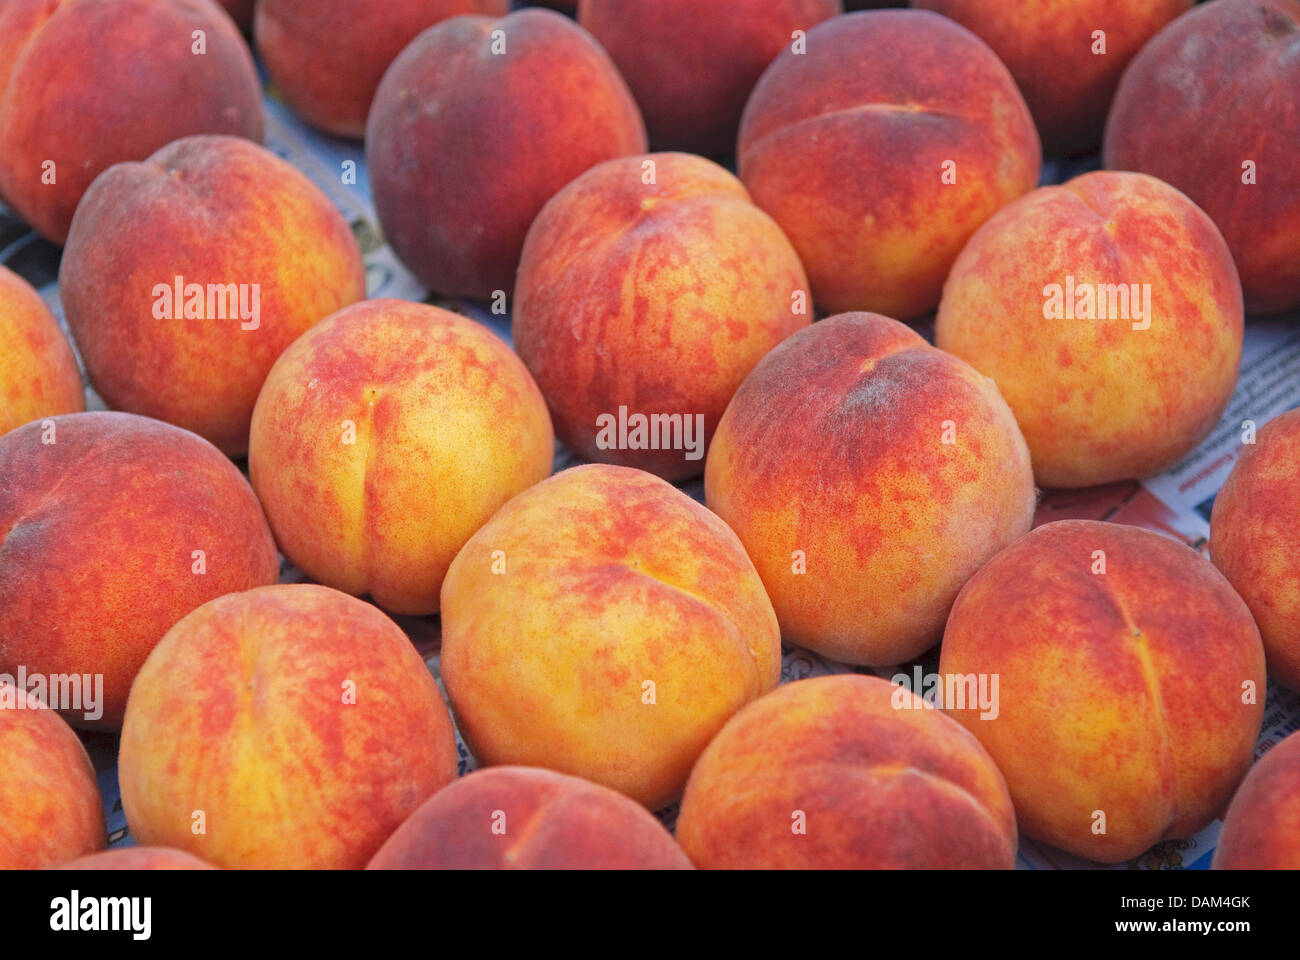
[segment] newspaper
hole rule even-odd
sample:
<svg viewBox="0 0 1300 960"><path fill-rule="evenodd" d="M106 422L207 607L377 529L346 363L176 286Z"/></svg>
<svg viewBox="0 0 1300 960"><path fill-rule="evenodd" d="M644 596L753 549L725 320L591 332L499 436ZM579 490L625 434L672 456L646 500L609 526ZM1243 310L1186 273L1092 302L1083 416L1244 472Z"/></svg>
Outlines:
<svg viewBox="0 0 1300 960"><path fill-rule="evenodd" d="M1206 551L1211 504L1240 451L1243 421L1251 420L1258 428L1281 411L1300 405L1300 314L1248 323L1240 380L1227 411L1209 438L1177 465L1157 477L1079 491L1051 491L1041 500L1034 524L1069 518L1107 520L1149 528ZM471 316L510 342L510 317L493 313L482 303L434 297L404 268L383 239L372 204L362 145L331 139L308 129L274 97L266 96L266 147L292 164L323 189L349 220L363 250L370 298L389 297L432 303ZM0 204L0 262L32 281L66 329L57 289L58 249L35 236ZM131 845L116 776L116 735L83 734L97 771L111 847ZM1208 868L1221 824L1217 821L1193 837L1160 843L1135 861L1107 866L1111 869ZM1300 694L1270 684L1257 756L1300 727ZM835 663L802 649L783 644L782 683L831 673L870 672L886 678L911 670L913 663L869 671ZM1022 837L1016 867L1023 869L1099 868L1103 866ZM395 617L425 659L440 686L438 618ZM1043 183L1056 183L1096 166L1095 161L1045 165ZM475 761L457 735L461 775L475 767ZM554 469L559 470L580 462L557 444ZM703 503L703 482L698 479L679 485L687 493ZM282 562L282 583L306 579L291 563ZM930 672L937 670L937 649L914 661ZM87 384L87 409L104 409L104 403ZM676 815L675 807L658 813L670 828ZM933 340L932 321L916 326Z"/></svg>

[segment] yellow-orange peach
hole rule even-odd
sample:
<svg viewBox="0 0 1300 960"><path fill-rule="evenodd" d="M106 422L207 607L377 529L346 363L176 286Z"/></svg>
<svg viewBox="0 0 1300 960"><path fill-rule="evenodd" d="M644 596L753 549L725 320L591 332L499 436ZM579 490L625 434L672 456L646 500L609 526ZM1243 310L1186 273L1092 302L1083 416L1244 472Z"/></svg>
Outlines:
<svg viewBox="0 0 1300 960"><path fill-rule="evenodd" d="M6 347L0 355L0 435L35 419L84 410L84 393L75 357L55 318L37 292L18 275L0 265L0 343Z"/></svg>
<svg viewBox="0 0 1300 960"><path fill-rule="evenodd" d="M1190 548L1157 533L1113 523L1073 520L1043 525L1002 552L969 581L955 603L943 640L938 674L945 678L998 680L996 711L946 701L943 706L984 745L1005 776L1022 833L1094 861L1117 862L1138 856L1160 840L1194 835L1220 813L1250 765L1263 714L1264 656L1260 638L1246 605L1214 566Z"/></svg>
<svg viewBox="0 0 1300 960"><path fill-rule="evenodd" d="M971 233L999 208L1035 186L1042 154L1031 116L1007 69L979 38L951 20L927 11L889 10L847 14L822 23L806 33L806 50L785 49L764 72L744 110L737 149L738 173L758 205L770 213L792 241L806 268L817 303L829 312L868 310L906 319L936 306L947 271Z"/></svg>
<svg viewBox="0 0 1300 960"><path fill-rule="evenodd" d="M742 184L718 165L699 157L672 153L610 160L583 174L546 204L529 231L518 273L513 329L514 344L547 398L560 438L583 458L646 469L672 481L700 473L709 438L741 381L770 349L812 320L807 281L795 251L770 217L752 204Z"/></svg>
<svg viewBox="0 0 1300 960"><path fill-rule="evenodd" d="M661 824L641 806L616 791L577 778L537 768L502 766L480 769L444 788L423 804L386 842L369 865L370 869L690 869L690 862Z"/></svg>
<svg viewBox="0 0 1300 960"><path fill-rule="evenodd" d="M379 605L398 613L422 615L437 612L442 579L460 547L507 499L550 475L554 451L553 434L543 398L519 358L502 340L472 320L433 306L388 299L366 301L341 310L306 333L284 353L268 377L254 412L250 449L250 475L281 550L314 580L356 595L370 594Z"/></svg>
<svg viewBox="0 0 1300 960"><path fill-rule="evenodd" d="M1011 407L1029 445L1036 479L1045 487L1078 487L1149 476L1170 466L1198 445L1218 421L1236 385L1244 331L1241 290L1228 250L1211 220L1182 194L1154 178L1132 173L1094 172L1035 191L999 212L975 234L956 262L946 284L936 324L936 343L993 379Z"/></svg>
<svg viewBox="0 0 1300 960"><path fill-rule="evenodd" d="M247 481L228 459L200 437L163 423L128 414L96 412L67 415L28 424L0 437L0 606L0 671L14 675L21 667L32 675L79 677L79 704L52 703L72 725L94 729L119 728L132 680L154 646L183 615L219 595L275 582L279 572L277 552L263 513Z"/></svg>
<svg viewBox="0 0 1300 960"><path fill-rule="evenodd" d="M875 677L850 674L803 680L782 687L740 711L707 747L691 774L677 823L677 838L694 864L700 868L853 869L1011 869L1018 840L1012 804L1000 772L974 737L912 692Z"/></svg>
<svg viewBox="0 0 1300 960"><path fill-rule="evenodd" d="M873 314L845 314L824 320L791 337L762 360L738 390L715 435L704 474L707 504L737 532L764 581L786 639L845 663L885 666L911 659L938 641L950 606L964 582L998 550L1029 530L1036 501L1027 449L1009 409L990 382L961 361L928 345L918 334L898 322Z"/></svg>
<svg viewBox="0 0 1300 960"><path fill-rule="evenodd" d="M1300 733L1293 733L1280 743L1275 745L1252 767L1234 796L1225 816L1212 863L1213 869L1300 869Z"/></svg>
<svg viewBox="0 0 1300 960"><path fill-rule="evenodd" d="M128 847L109 850L85 856L59 864L57 870L208 870L215 869L210 865L188 853L176 849L160 847Z"/></svg>
<svg viewBox="0 0 1300 960"><path fill-rule="evenodd" d="M780 668L780 639L775 616L755 570L734 534L704 507L653 475L623 467L591 465L566 470L515 497L470 539L454 561L443 584L441 673L462 736L480 763L541 766L610 786L655 810L677 798L699 753L735 710L777 685Z"/></svg>
<svg viewBox="0 0 1300 960"><path fill-rule="evenodd" d="M293 583L220 596L179 621L151 654L133 685L122 734L118 773L124 809L132 835L142 844L177 848L224 868L361 868L408 815L456 775L457 756L450 718L433 677L406 635L375 607L326 587Z"/></svg>

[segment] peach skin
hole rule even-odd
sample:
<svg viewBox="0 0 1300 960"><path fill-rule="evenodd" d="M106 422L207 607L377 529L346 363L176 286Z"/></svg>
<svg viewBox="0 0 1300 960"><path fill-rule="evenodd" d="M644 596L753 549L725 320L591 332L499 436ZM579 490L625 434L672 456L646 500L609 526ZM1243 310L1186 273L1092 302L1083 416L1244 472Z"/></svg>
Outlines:
<svg viewBox="0 0 1300 960"><path fill-rule="evenodd" d="M1292 733L1273 747L1252 767L1234 796L1224 818L1212 864L1215 870L1268 869L1300 870L1300 733Z"/></svg>
<svg viewBox="0 0 1300 960"><path fill-rule="evenodd" d="M56 869L65 870L132 870L209 870L213 867L188 853L175 849L160 847L126 847L108 850L82 857L59 864Z"/></svg>
<svg viewBox="0 0 1300 960"><path fill-rule="evenodd" d="M36 291L21 277L0 265L0 343L6 346L0 356L0 436L35 419L84 411L84 390L75 357L54 316Z"/></svg>

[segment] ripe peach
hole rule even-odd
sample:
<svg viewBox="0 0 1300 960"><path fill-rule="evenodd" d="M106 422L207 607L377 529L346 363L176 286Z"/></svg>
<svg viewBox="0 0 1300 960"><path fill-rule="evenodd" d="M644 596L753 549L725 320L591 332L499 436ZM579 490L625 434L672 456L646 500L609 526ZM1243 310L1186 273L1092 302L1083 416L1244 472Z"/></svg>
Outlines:
<svg viewBox="0 0 1300 960"><path fill-rule="evenodd" d="M0 341L6 348L0 355L0 435L35 419L84 410L84 393L76 359L55 318L37 292L21 277L0 265Z"/></svg>
<svg viewBox="0 0 1300 960"><path fill-rule="evenodd" d="M504 18L455 17L422 32L393 62L376 92L366 130L366 152L377 214L393 250L420 279L439 293L483 298L510 291L528 226L548 199L575 177L600 161L645 152L645 128L631 94L606 53L585 31L560 14L541 9L523 9Z"/></svg>
<svg viewBox="0 0 1300 960"><path fill-rule="evenodd" d="M105 824L93 764L77 736L59 716L34 695L18 688L9 677L0 681L0 752L5 768L0 785L0 869L39 869L102 849L106 842ZM0 650L4 650L6 631L0 624Z"/></svg>
<svg viewBox="0 0 1300 960"><path fill-rule="evenodd" d="M1237 462L1215 501L1211 518L1210 557L1245 600L1259 628L1265 648L1269 678L1300 692L1300 409L1292 409L1274 418L1260 430L1253 444L1243 446Z"/></svg>
<svg viewBox="0 0 1300 960"><path fill-rule="evenodd" d="M215 868L190 854L176 849L161 847L127 847L108 850L71 860L58 865L57 870L209 870Z"/></svg>
<svg viewBox="0 0 1300 960"><path fill-rule="evenodd" d="M764 581L786 639L842 662L882 666L909 660L937 642L957 591L995 552L1029 530L1036 501L1027 449L1011 413L992 383L961 361L928 345L917 333L894 321L873 314L846 314L826 319L793 336L763 359L738 390L715 435L704 474L707 504L738 534Z"/></svg>
<svg viewBox="0 0 1300 960"><path fill-rule="evenodd" d="M433 795L397 830L371 861L369 869L690 869L691 863L660 823L645 809L618 792L580 779L538 768L502 766L477 770Z"/></svg>
<svg viewBox="0 0 1300 960"><path fill-rule="evenodd" d="M263 127L260 86L249 50L232 21L211 4L189 0L7 0L0 14L0 194L29 224L55 243L64 244L79 199L97 175L117 162L142 160L176 138L198 133L233 134L261 142Z"/></svg>
<svg viewBox="0 0 1300 960"><path fill-rule="evenodd" d="M1012 868L1018 843L1014 814L1003 778L976 738L913 693L875 677L845 674L798 681L782 687L738 712L709 745L691 773L677 824L677 838L696 867L728 869L899 869Z"/></svg>
<svg viewBox="0 0 1300 960"><path fill-rule="evenodd" d="M76 727L118 729L133 678L153 647L181 617L217 595L276 582L280 568L274 543L253 491L234 465L203 439L167 424L128 414L96 412L71 414L29 424L0 437L0 609L0 672L82 676L86 685L102 674L102 703L86 704L91 697L83 684L83 704L63 709L63 716Z"/></svg>
<svg viewBox="0 0 1300 960"><path fill-rule="evenodd" d="M1300 86L1300 0L1217 0L1198 6L1157 34L1134 59L1121 80L1107 121L1103 150L1104 166L1153 174L1183 191L1206 212L1222 232L1239 271L1248 311L1273 312L1300 305L1300 134L1300 112L1295 109L1295 95Z"/></svg>
<svg viewBox="0 0 1300 960"><path fill-rule="evenodd" d="M645 119L650 142L656 149L683 150L712 156L729 154L734 148L742 110L759 77L774 57L793 42L794 35L843 12L841 0L583 0L578 9L578 21L604 46L627 80Z"/></svg>
<svg viewBox="0 0 1300 960"><path fill-rule="evenodd" d="M119 164L101 175L87 192L73 222L60 270L60 291L67 318L93 384L110 407L154 417L196 432L233 457L246 453L251 415L261 384L281 351L324 316L365 297L364 265L348 223L319 188L286 162L255 144L239 138L204 136L176 140L142 163Z"/></svg>
<svg viewBox="0 0 1300 960"><path fill-rule="evenodd" d="M706 445L739 383L770 349L811 320L807 281L794 249L769 216L752 204L741 182L713 162L683 154L669 153L607 161L584 173L547 203L528 232L517 280L513 332L516 348L546 396L561 439L583 458L643 468L673 481L700 473ZM629 423L625 440L609 422ZM640 417L648 427L645 438L634 433Z"/></svg>
<svg viewBox="0 0 1300 960"><path fill-rule="evenodd" d="M775 616L755 570L732 532L707 509L655 476L622 467L591 465L566 470L515 497L471 538L452 563L442 589L442 677L465 742L481 763L541 766L615 788L654 810L677 798L699 753L735 710L777 685L780 668L780 639Z"/></svg>
<svg viewBox="0 0 1300 960"><path fill-rule="evenodd" d="M1189 836L1204 828L1222 810L1250 764L1261 725L1265 679L1263 648L1247 607L1213 565L1185 545L1150 531L1113 523L1073 520L1045 524L1003 551L968 582L955 603L943 640L938 674L946 678L997 678L999 706L994 717L959 703L944 705L983 744L1006 778L1022 833L1093 860L1111 863L1131 859L1161 840Z"/></svg>
<svg viewBox="0 0 1300 960"><path fill-rule="evenodd" d="M1217 422L1235 388L1242 349L1243 321L1240 286L1228 250L1211 220L1182 194L1152 177L1131 173L1093 172L1056 186L1040 188L999 212L975 234L958 259L946 283L936 325L936 343L993 379L1010 405L1030 447L1037 482L1048 487L1078 487L1149 476L1175 463L1199 444Z"/></svg>
<svg viewBox="0 0 1300 960"><path fill-rule="evenodd" d="M1252 767L1233 798L1225 816L1212 863L1213 869L1300 869L1300 733L1293 733L1280 743L1275 745Z"/></svg>
<svg viewBox="0 0 1300 960"><path fill-rule="evenodd" d="M947 271L971 233L1000 207L1031 189L1037 182L1042 154L1030 114L1007 69L977 37L951 20L927 11L887 10L849 14L831 19L807 32L805 53L782 52L764 73L744 110L737 151L740 177L758 205L771 214L791 240L807 270L817 302L829 312L869 310L906 319L936 306Z"/></svg>
<svg viewBox="0 0 1300 960"><path fill-rule="evenodd" d="M543 398L516 354L485 327L444 309L397 300L369 300L344 309L307 332L284 353L267 378L254 412L250 449L250 475L282 551L313 579L355 595L370 593L378 604L397 613L422 615L436 612L445 571L463 544L508 499L551 474L554 438Z"/></svg>
<svg viewBox="0 0 1300 960"><path fill-rule="evenodd" d="M296 584L271 586L220 597L183 618L160 643L141 670L130 696L122 737L118 776L130 831L141 844L178 848L222 868L361 868L393 831L429 796L456 777L457 754L449 716L434 679L404 633L375 607L323 586Z"/></svg>

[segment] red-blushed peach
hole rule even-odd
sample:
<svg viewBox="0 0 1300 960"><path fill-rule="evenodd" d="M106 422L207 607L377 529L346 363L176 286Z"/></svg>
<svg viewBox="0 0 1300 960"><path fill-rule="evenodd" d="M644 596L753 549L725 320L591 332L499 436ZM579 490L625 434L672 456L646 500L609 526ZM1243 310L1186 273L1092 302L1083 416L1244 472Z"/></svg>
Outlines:
<svg viewBox="0 0 1300 960"><path fill-rule="evenodd" d="M933 348L904 324L873 314L844 314L824 320L790 338L764 358L738 390L715 434L705 471L706 503L736 532L760 573L787 640L843 662L881 666L907 661L938 641L949 609L961 586L996 552L1029 530L1036 502L1028 452L1011 413L994 385L960 360Z"/></svg>
<svg viewBox="0 0 1300 960"><path fill-rule="evenodd" d="M1243 320L1240 284L1228 250L1212 221L1180 192L1151 177L1133 173L1091 172L1058 186L1042 187L999 212L971 238L947 280L936 323L936 344L992 378L1010 405L1029 445L1036 479L1042 486L1074 488L1149 476L1167 468L1196 447L1217 423L1235 388L1242 350Z"/></svg>
<svg viewBox="0 0 1300 960"><path fill-rule="evenodd" d="M76 359L54 316L36 291L21 277L0 265L0 343L6 347L0 355L0 435L35 419L84 411L84 393Z"/></svg>
<svg viewBox="0 0 1300 960"><path fill-rule="evenodd" d="M764 69L781 50L794 43L798 33L843 12L841 0L584 0L578 6L578 21L604 46L628 82L645 119L650 142L656 149L683 150L712 156L729 154L734 148L743 107Z"/></svg>
<svg viewBox="0 0 1300 960"><path fill-rule="evenodd" d="M770 213L792 241L809 275L816 300L828 312L867 310L908 319L937 305L944 278L967 238L998 209L1036 186L1042 156L1032 118L1007 69L977 37L953 21L927 11L891 10L846 14L809 30L804 53L786 49L769 65L747 103L740 128L737 156L740 177L758 205Z"/></svg>
<svg viewBox="0 0 1300 960"><path fill-rule="evenodd" d="M677 824L677 839L696 867L719 869L1011 869L1018 846L1013 806L1001 775L975 737L912 692L876 677L847 674L798 681L784 686L738 712L707 747L690 775Z"/></svg>
<svg viewBox="0 0 1300 960"><path fill-rule="evenodd" d="M530 228L519 267L513 323L513 343L546 397L562 440L583 458L645 469L673 481L701 472L706 446L737 387L758 361L784 338L810 324L812 310L805 276L796 252L770 217L754 205L739 180L713 162L686 154L668 153L606 161L583 174L548 202Z"/></svg>
<svg viewBox="0 0 1300 960"><path fill-rule="evenodd" d="M1159 30L1192 7L1194 0L998 0L912 0L912 6L931 10L954 19L983 39L1008 67L1029 107L1047 154L1080 153L1095 148L1100 142L1107 111L1123 70L1138 51Z"/></svg>
<svg viewBox="0 0 1300 960"><path fill-rule="evenodd" d="M99 173L118 162L142 160L174 139L198 133L232 134L261 142L263 127L260 86L249 50L232 21L208 0L7 0L0 12L0 194L28 223L53 242L63 244L80 197Z"/></svg>
<svg viewBox="0 0 1300 960"><path fill-rule="evenodd" d="M1246 605L1212 564L1183 544L1148 530L1112 523L1072 520L1045 524L1003 551L970 580L956 600L944 636L939 666L941 678L997 680L998 705L991 716L970 705L942 704L983 744L1006 778L1022 833L1095 861L1116 862L1135 858L1160 840L1191 836L1217 817L1249 766L1261 725L1265 682L1263 647Z"/></svg>
<svg viewBox="0 0 1300 960"><path fill-rule="evenodd" d="M1153 174L1185 192L1220 228L1240 272L1246 308L1252 312L1276 312L1300 305L1300 133L1300 112L1296 108L1296 92L1300 87L1300 0L1215 0L1198 6L1158 33L1134 59L1121 80L1107 120L1103 148L1104 166Z"/></svg>
<svg viewBox="0 0 1300 960"><path fill-rule="evenodd" d="M646 150L645 127L628 87L603 49L584 30L560 14L541 9L523 9L504 18L455 17L424 31L394 60L375 94L366 131L366 151L376 210L388 240L399 257L425 284L444 294L488 298L511 289L527 229L544 204L563 186L596 163Z"/></svg>
<svg viewBox="0 0 1300 960"><path fill-rule="evenodd" d="M90 729L118 729L132 680L154 646L183 615L218 595L276 582L279 571L277 552L261 508L241 472L214 447L191 433L147 418L118 413L75 413L28 424L0 437L0 672L81 677L81 703L58 707L70 724Z"/></svg>
<svg viewBox="0 0 1300 960"><path fill-rule="evenodd" d="M334 135L361 139L371 103L386 69L408 43L422 31L449 17L467 14L502 16L509 12L510 0L333 0L325 5L316 0L260 0L256 8L255 45L284 100L308 123Z"/></svg>
<svg viewBox="0 0 1300 960"><path fill-rule="evenodd" d="M370 862L369 869L691 869L691 863L662 825L645 809L621 793L575 777L533 767L503 766L479 769L436 793L398 828Z"/></svg>
<svg viewBox="0 0 1300 960"><path fill-rule="evenodd" d="M200 136L176 140L143 162L117 165L100 176L87 192L74 220L60 268L60 292L70 328L94 386L110 407L153 417L194 431L234 457L246 453L250 418L260 387L279 354L318 320L366 296L364 266L349 224L323 192L288 163L254 143L235 137Z"/></svg>
<svg viewBox="0 0 1300 960"><path fill-rule="evenodd" d="M1252 767L1231 801L1225 816L1212 863L1213 869L1277 869L1300 870L1300 733L1294 733L1275 745Z"/></svg>
<svg viewBox="0 0 1300 960"><path fill-rule="evenodd" d="M387 299L366 301L341 310L306 333L283 354L267 378L254 412L249 458L251 478L281 550L312 579L355 595L370 594L378 605L397 613L422 615L437 612L442 579L459 549L508 499L551 474L555 440L543 398L517 355L498 337L472 320L433 306Z"/></svg>
<svg viewBox="0 0 1300 960"><path fill-rule="evenodd" d="M1267 422L1251 443L1243 445L1236 464L1215 499L1211 519L1210 558L1249 606L1264 643L1269 678L1300 692L1300 409L1292 409Z"/></svg>
<svg viewBox="0 0 1300 960"><path fill-rule="evenodd" d="M780 639L776 619L758 576L735 535L718 518L683 493L650 474L617 466L589 465L566 470L513 498L467 542L452 564L443 585L441 675L465 743L481 763L538 766L581 777L620 791L653 810L676 800L699 753L735 710L776 686L780 670Z"/></svg>
<svg viewBox="0 0 1300 960"><path fill-rule="evenodd" d="M38 869L101 850L106 844L106 830L94 768L82 743L66 723L33 694L14 685L12 675L0 679L0 757L4 758L0 785L0 869ZM0 650L4 646L5 631L0 625Z"/></svg>
<svg viewBox="0 0 1300 960"><path fill-rule="evenodd" d="M330 588L307 584L270 586L220 597L183 618L154 649L133 686L123 728L118 773L130 833L142 844L173 847L225 868L362 868L383 842L423 801L456 777L457 753L450 718L434 679L407 636L375 607Z"/></svg>
<svg viewBox="0 0 1300 960"><path fill-rule="evenodd" d="M184 851L162 847L127 847L108 850L85 856L59 864L56 869L65 870L206 870L215 869L211 865Z"/></svg>

